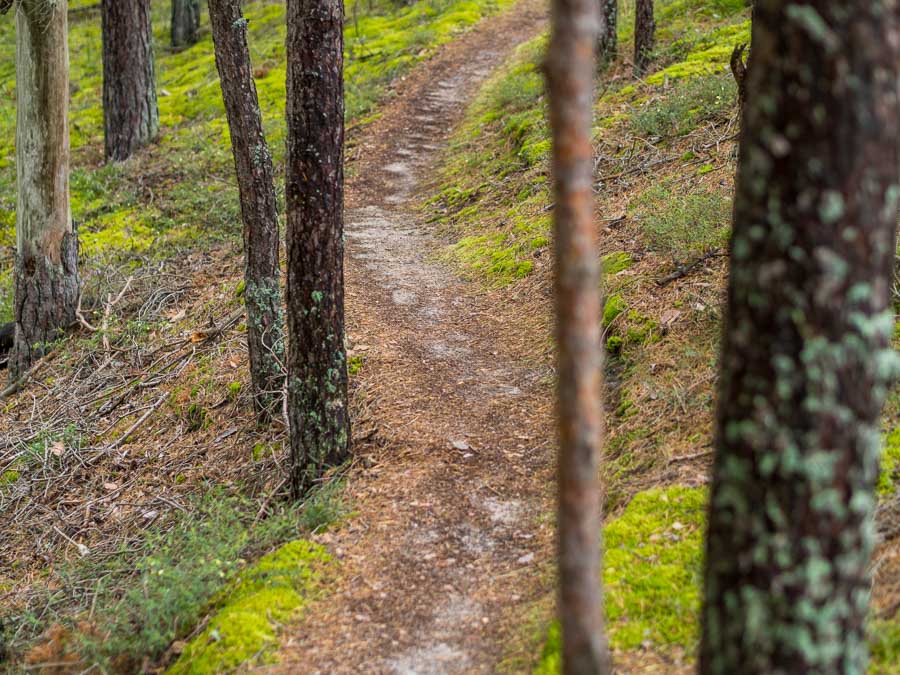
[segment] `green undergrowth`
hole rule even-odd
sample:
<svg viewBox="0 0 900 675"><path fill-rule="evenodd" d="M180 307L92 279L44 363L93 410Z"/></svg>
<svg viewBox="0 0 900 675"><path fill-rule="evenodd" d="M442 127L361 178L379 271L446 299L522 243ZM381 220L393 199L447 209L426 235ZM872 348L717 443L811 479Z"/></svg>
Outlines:
<svg viewBox="0 0 900 675"><path fill-rule="evenodd" d="M704 489L676 486L663 489L655 488L635 495L623 512L604 527L604 560L603 583L608 636L614 650L634 650L643 646L664 649L675 646L691 651L697 641L703 529L706 506L706 493ZM550 626L539 664L534 672L549 675L561 672L561 641L558 622Z"/></svg>
<svg viewBox="0 0 900 675"><path fill-rule="evenodd" d="M548 210L551 200L548 181L550 141L541 64L547 40L543 35L519 46L507 63L484 84L454 136L442 168L440 183L427 205L433 218L455 241L447 250L450 260L493 285L509 285L532 273L550 242L552 218ZM618 141L619 151L632 144L627 136L639 136L654 142L681 137L706 124L722 126L736 113L736 88L728 71L731 48L749 37L748 11L743 0L664 0L656 3L660 47L654 59L655 69L642 82L620 78L597 87L606 93L598 100L594 136L600 144L609 136L627 137ZM669 196L650 193L644 205L655 213L645 231L653 243L674 251L689 239L691 250L720 245L727 233L728 198L717 193L695 194L680 200L678 211L670 217L651 203ZM619 24L620 53L628 53L634 7L624 4ZM704 218L700 241L686 236L687 222L699 214ZM712 165L690 168L691 175L712 171ZM693 156L683 158L688 167ZM670 233L678 239L667 243Z"/></svg>
<svg viewBox="0 0 900 675"><path fill-rule="evenodd" d="M699 616L701 597L703 548L707 495L706 488L673 487L655 488L636 494L621 514L610 521L603 529L603 584L608 637L613 651L632 652L648 648L663 654L674 648L689 657L694 654L699 638ZM871 675L891 674L900 654L900 624L895 620L875 620L870 623ZM561 639L559 623L555 621L550 624L539 662L533 672L543 675L561 673Z"/></svg>
<svg viewBox="0 0 900 675"><path fill-rule="evenodd" d="M69 37L71 85L70 126L73 155L71 180L72 212L80 233L82 274L89 279L92 269L106 264L129 265L171 257L173 252L238 238L241 230L231 151L204 2L199 43L180 51L169 49L170 0L152 0L152 13L161 127L159 142L125 163L102 167L103 128L101 43L99 2L70 4L71 11ZM515 0L423 0L407 3L386 0L349 1L346 8L345 41L346 115L349 124L360 122L379 103L391 81L405 72L460 31L511 4ZM276 175L281 175L285 143L285 3L258 0L244 3L255 79L268 139L276 165ZM15 245L15 33L12 15L0 18L0 247ZM0 259L0 322L11 317L11 261ZM280 202L284 189L277 187Z"/></svg>
<svg viewBox="0 0 900 675"><path fill-rule="evenodd" d="M240 574L221 594L214 604L219 606L206 628L189 642L176 662L167 672L176 675L192 673L201 674L232 670L242 665L272 662L271 653L277 643L277 628L297 615L308 602L321 584L323 575L331 559L322 547L304 540L294 540L283 545Z"/></svg>
<svg viewBox="0 0 900 675"><path fill-rule="evenodd" d="M87 548L82 556L47 572L26 604L0 618L12 640L8 647L20 654L52 624L64 625L68 653L78 653L84 664L104 671L133 672L147 659L155 663L175 639L182 639L208 614L214 615L204 632L206 642L191 641L185 651L177 672L219 672L218 668L198 670L191 664L218 663L235 665L265 652L278 625L301 607L320 582L325 553L299 537L320 530L343 516L339 483L325 484L302 505L270 505L267 517L259 517L260 503L220 488L211 488L180 511L154 515L157 524L134 539L123 543L115 553L96 556ZM265 553L258 563L249 562Z"/></svg>

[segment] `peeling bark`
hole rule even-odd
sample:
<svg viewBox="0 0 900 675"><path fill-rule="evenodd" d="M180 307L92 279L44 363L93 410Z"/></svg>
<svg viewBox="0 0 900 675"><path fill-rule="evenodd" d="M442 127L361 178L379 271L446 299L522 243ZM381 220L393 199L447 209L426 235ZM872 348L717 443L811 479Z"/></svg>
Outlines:
<svg viewBox="0 0 900 675"><path fill-rule="evenodd" d="M280 402L283 384L282 367L284 354L279 265L279 237L272 160L265 137L255 84L253 80L247 34L247 21L242 17L240 0L209 0L209 10L217 64L229 127L241 204L245 265L245 300L247 311L247 338L254 398L259 413L265 420Z"/></svg>
<svg viewBox="0 0 900 675"><path fill-rule="evenodd" d="M77 245L70 212L69 187L68 79L67 13L64 1L49 5L44 0L21 0L16 13L17 42L16 58L17 96L16 158L18 189L16 232L17 236L14 289L15 339L8 365L13 380L21 375L74 322L79 284L77 273Z"/></svg>
<svg viewBox="0 0 900 675"><path fill-rule="evenodd" d="M155 139L159 130L159 113L155 85L154 64L152 48L151 0L102 0L101 13L103 44L103 102L106 161L122 161L130 157L136 150L147 145Z"/></svg>
<svg viewBox="0 0 900 675"><path fill-rule="evenodd" d="M287 0L287 110L288 126L286 183L287 219L286 246L287 250L288 406L291 443L291 480L293 496L300 498L328 468L344 462L349 456L350 428L347 388L348 384L344 324L343 246L343 157L344 135L343 60L343 6L341 0Z"/></svg>
<svg viewBox="0 0 900 675"><path fill-rule="evenodd" d="M890 346L893 327L891 289L900 188L900 4L895 0L814 0L804 3L762 0L756 3L736 191L728 301L721 361L716 446L707 549L700 670L701 674L864 673L867 657L864 625L868 609L870 581L867 570L873 543L873 514L880 445L880 413L898 362Z"/></svg>
<svg viewBox="0 0 900 675"><path fill-rule="evenodd" d="M559 612L562 624L564 673L591 674L610 672L609 654L603 628L602 598L600 570L601 502L598 467L603 432L600 270L597 255L597 233L593 216L591 128L594 58L600 19L597 0L554 0L551 8L552 30L546 65L550 122L553 135L553 171L555 186L556 303L557 307L559 452L558 479Z"/></svg>

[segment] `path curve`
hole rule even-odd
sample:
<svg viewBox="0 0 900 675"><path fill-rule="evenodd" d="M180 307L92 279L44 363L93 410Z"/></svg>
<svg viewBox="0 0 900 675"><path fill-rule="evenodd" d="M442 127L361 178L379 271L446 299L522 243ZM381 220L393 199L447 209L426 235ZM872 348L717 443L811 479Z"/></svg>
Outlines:
<svg viewBox="0 0 900 675"><path fill-rule="evenodd" d="M527 603L542 594L542 564L550 540L549 526L539 517L550 509L551 430L546 368L525 365L506 344L492 299L433 259L439 243L416 210L417 195L478 85L522 43L540 32L547 22L541 2L523 0L509 10L484 22L442 49L397 85L396 94L352 147L347 195L347 313L353 349L366 358L359 379L380 437L389 443L351 476L348 488L355 514L346 525L319 538L342 563L336 589L287 632L277 666L268 670L296 673L419 673L493 672L508 654L510 638L520 632Z"/></svg>

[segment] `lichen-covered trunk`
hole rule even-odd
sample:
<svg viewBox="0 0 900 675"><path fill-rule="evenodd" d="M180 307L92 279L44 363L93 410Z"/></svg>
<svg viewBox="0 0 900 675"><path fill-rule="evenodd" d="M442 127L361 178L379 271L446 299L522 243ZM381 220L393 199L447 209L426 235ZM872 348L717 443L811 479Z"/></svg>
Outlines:
<svg viewBox="0 0 900 675"><path fill-rule="evenodd" d="M152 48L151 0L102 0L101 8L103 67L103 103L106 161L121 161L127 159L137 150L155 140L159 129L159 113L155 87L154 64Z"/></svg>
<svg viewBox="0 0 900 675"><path fill-rule="evenodd" d="M551 7L552 30L546 65L550 121L553 137L552 161L555 190L556 303L557 307L559 456L558 479L559 612L562 624L564 673L592 674L610 672L609 656L604 633L600 569L601 499L598 464L603 432L602 403L602 371L600 274L597 253L597 231L593 216L591 121L595 49L600 19L598 0L554 0Z"/></svg>
<svg viewBox="0 0 900 675"><path fill-rule="evenodd" d="M247 34L248 21L242 17L240 0L208 0L216 60L229 127L241 205L245 262L245 301L247 312L247 339L254 399L262 419L268 418L280 402L283 385L284 342L279 277L279 236L272 160L265 137L251 65Z"/></svg>
<svg viewBox="0 0 900 675"><path fill-rule="evenodd" d="M655 45L655 33L654 4L653 0L636 0L635 9L634 52L633 72L636 78L643 76L650 62Z"/></svg>
<svg viewBox="0 0 900 675"><path fill-rule="evenodd" d="M597 44L597 52L598 62L601 66L609 64L616 59L618 43L617 42L617 14L618 0L599 0L601 9L601 19L599 36Z"/></svg>
<svg viewBox="0 0 900 675"><path fill-rule="evenodd" d="M873 512L880 443L880 412L898 361L890 346L893 324L891 289L898 210L900 149L900 4L895 0L817 0L800 4L783 0L758 1L754 12L752 65L748 73L731 250L732 261L721 362L716 447L710 507L700 671L705 674L864 673L866 658L865 622L871 585L867 572L873 540Z"/></svg>
<svg viewBox="0 0 900 675"><path fill-rule="evenodd" d="M77 271L77 244L70 213L69 176L67 9L64 1L48 6L45 0L22 0L16 12L16 56L17 102L16 155L18 190L16 218L17 241L14 284L15 342L8 363L11 377L16 379L74 322L79 286Z"/></svg>
<svg viewBox="0 0 900 675"><path fill-rule="evenodd" d="M286 175L287 229L286 235L287 271L286 294L288 338L288 413L290 426L292 494L301 497L329 466L339 465L348 457L350 436L344 320L343 254L343 146L344 142L343 55L343 6L341 0L287 0L287 120L288 126Z"/></svg>
<svg viewBox="0 0 900 675"><path fill-rule="evenodd" d="M200 21L200 0L172 0L171 37L172 46L176 48L189 46L197 43Z"/></svg>

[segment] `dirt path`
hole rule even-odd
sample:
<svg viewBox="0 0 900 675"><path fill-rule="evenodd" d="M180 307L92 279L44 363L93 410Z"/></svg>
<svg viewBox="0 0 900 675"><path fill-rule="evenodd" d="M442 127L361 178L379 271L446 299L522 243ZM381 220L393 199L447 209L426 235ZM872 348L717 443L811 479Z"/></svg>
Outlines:
<svg viewBox="0 0 900 675"><path fill-rule="evenodd" d="M478 85L523 41L539 32L546 21L540 3L527 0L450 44L402 82L397 93L353 149L347 208L347 309L354 349L366 358L359 378L379 435L389 443L351 477L349 488L357 514L343 528L322 537L342 563L338 588L288 633L281 655L281 672L361 672L408 673L492 672L508 652L506 640L521 630L525 604L535 596L550 530L538 517L547 511L551 446L546 369L523 367L504 345L503 333L513 327L498 325L492 301L432 259L437 243L414 210L414 197Z"/></svg>

